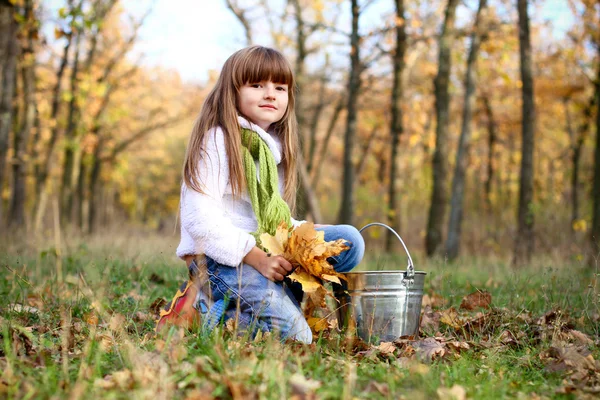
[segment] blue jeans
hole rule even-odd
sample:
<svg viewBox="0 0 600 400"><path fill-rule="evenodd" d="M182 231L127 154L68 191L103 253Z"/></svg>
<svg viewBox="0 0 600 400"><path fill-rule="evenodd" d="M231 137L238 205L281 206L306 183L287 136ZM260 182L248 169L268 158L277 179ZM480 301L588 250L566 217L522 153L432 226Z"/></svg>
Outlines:
<svg viewBox="0 0 600 400"><path fill-rule="evenodd" d="M209 320L216 320L222 317L216 313L225 313L225 318L237 318L241 327L266 331L275 331L284 339L289 338L306 343L312 343L312 334L298 303L294 298L288 287L281 282L272 282L251 266L246 264L235 267L220 264L206 256L208 274L211 285L212 294L215 305L209 312ZM348 225L333 225L315 228L324 232L326 241L344 239L348 242L349 248L336 257L331 257L329 261L337 272L348 272L361 262L364 252L364 241L357 229ZM226 310L222 310L224 302L229 304Z"/></svg>

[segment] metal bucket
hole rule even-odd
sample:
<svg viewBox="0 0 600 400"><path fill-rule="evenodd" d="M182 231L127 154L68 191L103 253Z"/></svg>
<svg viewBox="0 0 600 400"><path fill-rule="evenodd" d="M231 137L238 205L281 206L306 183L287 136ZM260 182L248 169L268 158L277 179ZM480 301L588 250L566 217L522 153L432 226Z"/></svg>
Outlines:
<svg viewBox="0 0 600 400"><path fill-rule="evenodd" d="M400 236L390 227L381 223L371 223L362 228L360 232L371 226L382 226L394 233L403 246L408 256L408 265L406 271L377 271L353 272L345 274L348 288L347 303L340 308L342 319L350 329L355 327L359 337L368 342L394 341L402 336L417 336L419 327L422 302L425 272L415 271L410 253Z"/></svg>

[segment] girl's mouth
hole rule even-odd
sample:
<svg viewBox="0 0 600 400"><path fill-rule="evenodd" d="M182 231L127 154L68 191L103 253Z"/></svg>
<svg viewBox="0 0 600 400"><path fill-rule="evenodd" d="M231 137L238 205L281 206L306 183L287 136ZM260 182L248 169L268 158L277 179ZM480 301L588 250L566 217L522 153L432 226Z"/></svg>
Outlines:
<svg viewBox="0 0 600 400"><path fill-rule="evenodd" d="M277 110L277 108L275 106L271 105L263 105L258 107L262 108L266 108L270 109Z"/></svg>

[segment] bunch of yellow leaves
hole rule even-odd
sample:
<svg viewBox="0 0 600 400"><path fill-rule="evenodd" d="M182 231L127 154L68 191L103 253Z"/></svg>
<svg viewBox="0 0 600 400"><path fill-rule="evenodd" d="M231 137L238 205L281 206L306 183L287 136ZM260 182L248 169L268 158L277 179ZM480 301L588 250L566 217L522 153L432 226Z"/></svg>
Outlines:
<svg viewBox="0 0 600 400"><path fill-rule="evenodd" d="M339 255L343 251L349 248L342 239L325 243L324 232L315 230L313 223L305 223L290 232L283 222L278 226L274 237L264 232L260 237L261 244L270 254L282 256L291 263L295 270L288 278L300 283L304 292L309 294L324 290L320 279L340 284L340 278L345 279L341 274L337 273L327 260L330 257Z"/></svg>

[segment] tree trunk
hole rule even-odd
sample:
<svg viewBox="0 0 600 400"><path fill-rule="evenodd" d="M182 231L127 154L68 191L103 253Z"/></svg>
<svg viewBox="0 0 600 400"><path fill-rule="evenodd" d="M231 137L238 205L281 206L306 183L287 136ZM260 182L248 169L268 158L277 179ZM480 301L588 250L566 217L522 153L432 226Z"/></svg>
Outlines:
<svg viewBox="0 0 600 400"><path fill-rule="evenodd" d="M583 145L589 133L593 113L593 109L595 105L595 93L586 105L583 111L583 120L576 134L577 136L573 138L572 151L572 164L571 187L571 198L572 208L571 229L574 230L574 223L580 218L579 213L579 193L580 181L579 177L580 167L580 161ZM574 136L571 133L570 136Z"/></svg>
<svg viewBox="0 0 600 400"><path fill-rule="evenodd" d="M426 239L426 252L429 257L435 253L442 242L442 230L447 202L447 162L448 154L447 143L449 115L449 105L450 101L448 89L449 85L449 77L451 69L451 49L454 36L454 26L456 10L459 0L448 0L445 14L445 18L439 40L438 72L434 82L435 89L436 127L436 146L433 158L433 185L431 201L429 212Z"/></svg>
<svg viewBox="0 0 600 400"><path fill-rule="evenodd" d="M71 73L70 86L71 97L69 103L67 122L67 126L65 132L65 149L64 153L62 177L60 191L60 196L61 214L65 221L70 221L72 216L73 188L73 178L75 155L77 149L76 140L76 126L77 102L79 83L79 63L81 42L83 35L82 29L76 35L73 64Z"/></svg>
<svg viewBox="0 0 600 400"><path fill-rule="evenodd" d="M337 102L329 123L323 143L320 150L316 165L311 171L311 177L312 187L316 188L321 169L327 154L328 146L330 140L338 120L340 114L344 106L344 99L342 96Z"/></svg>
<svg viewBox="0 0 600 400"><path fill-rule="evenodd" d="M306 108L304 102L304 94L306 86L305 66L305 62L307 55L305 25L302 13L302 8L298 0L292 0L291 3L294 8L296 24L296 52L295 71L296 85L297 89L295 99L295 108L299 130L300 151L302 155L301 159L305 160L305 141L306 123ZM306 218L307 212L311 212L311 202L308 196L312 196L307 191L312 192L309 181L305 181L305 184L301 184L297 191L296 202L297 208L296 212L299 218ZM307 168L304 164L299 168ZM301 175L299 179L303 179Z"/></svg>
<svg viewBox="0 0 600 400"><path fill-rule="evenodd" d="M64 47L60 64L56 76L56 82L52 91L52 99L50 116L50 120L53 124L44 159L40 166L38 175L36 175L36 194L35 198L37 205L34 227L35 231L39 228L46 206L46 202L41 199L47 199L48 195L46 192L51 166L54 149L58 136L60 127L57 121L61 102L62 89L62 82L68 61L70 48L72 43L73 34L69 34L65 37L67 41ZM73 10L73 1L69 0L70 12Z"/></svg>
<svg viewBox="0 0 600 400"><path fill-rule="evenodd" d="M483 96L484 107L487 119L488 141L488 152L487 173L484 187L485 195L485 203L487 211L489 212L492 206L491 201L491 191L494 174L494 166L493 162L494 158L495 145L497 141L496 124L494 120L493 110L492 110L488 93Z"/></svg>
<svg viewBox="0 0 600 400"><path fill-rule="evenodd" d="M310 125L309 133L310 133L309 141L308 158L306 166L307 172L311 172L315 162L317 138L318 124L326 104L326 87L328 79L327 73L323 73L321 79L317 103L315 106ZM329 61L328 63L329 58L327 56L327 61L324 68L328 72Z"/></svg>
<svg viewBox="0 0 600 400"><path fill-rule="evenodd" d="M102 138L100 138L94 150L92 162L90 169L90 175L88 183L89 200L88 215L88 234L96 233L98 220L97 213L101 205L98 200L100 195L100 176L102 163L100 159L100 150L102 146Z"/></svg>
<svg viewBox="0 0 600 400"><path fill-rule="evenodd" d="M13 111L12 103L15 90L16 67L16 63L19 47L17 35L18 25L13 16L14 12L14 6L6 2L0 3L0 31L6 38L6 47L3 51L1 84L0 101L0 194L3 190L5 179L5 171L9 142L9 135L12 127ZM0 226L3 225L3 204L0 196Z"/></svg>
<svg viewBox="0 0 600 400"><path fill-rule="evenodd" d="M362 172L364 168L365 163L370 151L371 146L375 139L380 128L380 124L376 124L373 128L367 139L363 144L362 149L356 169L355 174L359 182L362 182L361 177Z"/></svg>
<svg viewBox="0 0 600 400"><path fill-rule="evenodd" d="M398 204L396 188L397 160L398 148L401 136L403 132L403 115L401 106L403 97L403 86L402 77L405 65L405 56L407 45L406 25L404 11L404 0L396 0L396 24L395 28L396 38L396 46L393 55L393 83L391 95L391 111L390 134L391 138L390 161L390 170L388 194L387 219L387 223L391 228L399 230ZM390 252L393 244L397 240L390 230L386 230L385 252Z"/></svg>
<svg viewBox="0 0 600 400"><path fill-rule="evenodd" d="M533 189L534 165L533 159L534 153L535 114L534 91L534 85L532 73L532 60L527 0L518 0L520 64L522 85L522 151L520 177L518 215L518 229L515 242L515 249L513 261L513 265L518 266L522 265L530 260L534 246L534 236Z"/></svg>
<svg viewBox="0 0 600 400"><path fill-rule="evenodd" d="M480 30L481 18L482 11L487 7L487 0L479 0L479 4L471 36L471 45L468 57L465 81L465 90L461 132L456 157L455 167L451 193L451 205L446 246L447 257L451 260L455 260L459 253L464 203L465 178L467 166L469 145L471 138L471 124L474 93L475 91L475 66L482 37Z"/></svg>
<svg viewBox="0 0 600 400"><path fill-rule="evenodd" d="M305 74L305 62L307 55L305 25L301 6L299 0L292 0L291 2L294 8L296 24L296 51L295 74L297 89L295 100L296 104L295 103L296 114L300 131L303 132L305 128L305 123L306 119L305 115L304 96L305 83L306 79ZM301 133L299 138L302 151L304 151L305 135Z"/></svg>
<svg viewBox="0 0 600 400"><path fill-rule="evenodd" d="M593 259L597 259L597 255L600 251L600 39L594 44L596 44L598 55L597 75L595 85L596 119L596 139L594 157L594 174L592 194L592 204L593 208L592 227L590 234L591 252L587 262L591 264Z"/></svg>
<svg viewBox="0 0 600 400"><path fill-rule="evenodd" d="M239 7L237 1L230 0L226 0L226 5L232 12L243 26L246 38L246 43L248 47L253 44L251 25L247 18L246 13L247 11Z"/></svg>
<svg viewBox="0 0 600 400"><path fill-rule="evenodd" d="M27 160L26 154L31 133L33 129L37 113L35 99L35 68L34 37L37 35L32 0L27 0L25 3L24 13L27 30L27 41L22 53L22 66L21 70L23 86L24 118L21 128L15 136L13 144L14 148L15 161L13 163L13 184L10 204L9 225L16 227L25 227L26 174Z"/></svg>
<svg viewBox="0 0 600 400"><path fill-rule="evenodd" d="M84 226L84 221L83 208L85 197L86 163L86 155L82 152L79 160L79 164L78 168L79 172L77 176L77 181L75 193L75 221L77 225L81 232L83 232Z"/></svg>
<svg viewBox="0 0 600 400"><path fill-rule="evenodd" d="M317 197L311 185L311 181L303 158L300 152L298 161L299 175L300 190L304 191L304 197L306 202L307 208L315 222L322 222L322 217Z"/></svg>
<svg viewBox="0 0 600 400"><path fill-rule="evenodd" d="M361 70L362 68L360 60L360 38L358 29L360 13L360 9L358 4L358 0L351 0L352 14L352 30L350 38L351 49L350 56L350 71L348 85L348 96L347 107L346 130L344 140L343 173L343 177L341 197L341 205L338 218L339 223L352 225L354 212L354 167L352 158L355 140L357 121L357 101L361 83Z"/></svg>

